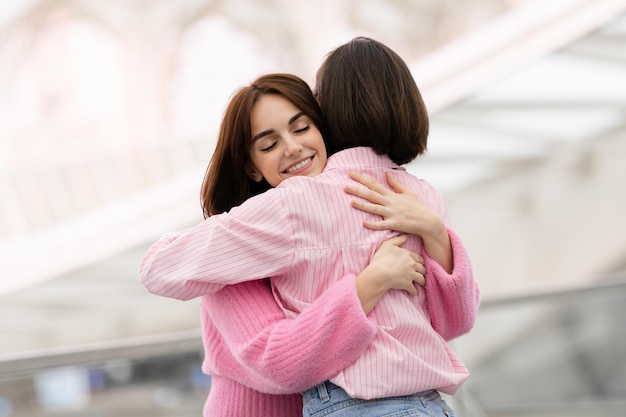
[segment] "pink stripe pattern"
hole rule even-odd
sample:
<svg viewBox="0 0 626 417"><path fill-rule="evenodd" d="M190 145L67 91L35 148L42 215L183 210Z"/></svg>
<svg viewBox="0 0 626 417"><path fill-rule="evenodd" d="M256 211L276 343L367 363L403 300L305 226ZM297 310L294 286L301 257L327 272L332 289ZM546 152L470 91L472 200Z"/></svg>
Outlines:
<svg viewBox="0 0 626 417"><path fill-rule="evenodd" d="M371 230L362 226L364 219L376 217L352 208L351 197L342 190L350 182L349 171L357 171L371 176L384 184L384 173L392 169L396 178L418 195L422 201L448 221L447 209L439 193L427 182L409 174L385 156L376 155L370 148L354 148L337 153L330 158L324 172L316 177L294 177L284 181L278 187L251 199L227 213L210 217L197 226L178 234L164 237L154 244L143 259L140 269L141 281L149 291L164 296L187 300L217 291L223 286L270 276L275 298L287 317L294 318L341 277L359 273L368 263L380 243L394 236L396 232ZM452 279L430 284L415 297L396 290L389 291L370 314L377 324L376 335L363 354L352 364L331 380L354 397L367 399L409 394L428 389L435 389L452 395L470 374L447 342L472 326L478 303L478 291L467 262L465 278L461 283ZM440 318L436 320L430 314L444 314L445 305L437 307L426 303L431 291L434 298L446 304L464 299L451 324ZM420 238L412 235L404 246L419 253L423 250ZM448 334L436 332L437 325L447 330ZM457 295L435 293L459 290ZM334 360L321 357L310 360ZM464 322L459 332L458 320Z"/></svg>

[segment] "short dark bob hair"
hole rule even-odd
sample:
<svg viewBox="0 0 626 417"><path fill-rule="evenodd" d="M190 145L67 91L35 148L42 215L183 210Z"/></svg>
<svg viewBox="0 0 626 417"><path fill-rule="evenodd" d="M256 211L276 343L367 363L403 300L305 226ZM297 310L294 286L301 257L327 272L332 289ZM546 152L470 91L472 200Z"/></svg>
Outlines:
<svg viewBox="0 0 626 417"><path fill-rule="evenodd" d="M372 147L377 154L385 154L398 164L406 164L426 151L429 123L427 111L420 92L408 67L402 58L390 48L379 42L365 37L357 37L329 53L316 75L316 96L322 108L322 114L327 126L329 134L326 139L329 155L344 149L361 146Z"/></svg>

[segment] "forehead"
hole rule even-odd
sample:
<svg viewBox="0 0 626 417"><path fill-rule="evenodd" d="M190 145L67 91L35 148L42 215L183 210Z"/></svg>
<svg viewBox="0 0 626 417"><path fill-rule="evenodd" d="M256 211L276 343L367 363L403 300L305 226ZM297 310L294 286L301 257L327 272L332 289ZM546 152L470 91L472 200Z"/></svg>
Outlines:
<svg viewBox="0 0 626 417"><path fill-rule="evenodd" d="M282 95L274 94L265 94L258 99L252 109L251 116L252 125L274 123L282 122L287 123L292 116L300 111L296 106Z"/></svg>

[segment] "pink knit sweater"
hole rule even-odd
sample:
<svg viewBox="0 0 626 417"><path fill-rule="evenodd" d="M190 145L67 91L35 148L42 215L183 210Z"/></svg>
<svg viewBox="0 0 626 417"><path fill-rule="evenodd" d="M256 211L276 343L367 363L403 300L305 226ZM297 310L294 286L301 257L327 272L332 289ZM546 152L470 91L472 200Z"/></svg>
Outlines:
<svg viewBox="0 0 626 417"><path fill-rule="evenodd" d="M203 296L201 302L204 346L206 355L202 370L213 377L211 390L204 409L204 417L257 416L302 416L302 403L301 394L289 394L307 389L331 377L358 358L377 331L372 314L369 318L364 315L356 293L355 276L351 275L338 281L295 319L287 319L275 301L267 283L263 280L247 282L226 287L217 293ZM455 233L449 230L454 260L454 270L449 275L423 251L427 272L425 288L429 312L433 326L445 339L449 340L468 332L474 324L478 303L478 289L474 281L468 255L462 243Z"/></svg>
<svg viewBox="0 0 626 417"><path fill-rule="evenodd" d="M293 394L307 389L330 378L357 359L376 333L376 323L365 316L356 292L355 275L350 275L337 282L295 319L287 319L274 299L266 280L253 281L229 286L214 294L203 296L201 300L202 309L203 339L206 355L202 371L213 376L211 390L204 409L204 417L267 416L293 417L302 415L302 394Z"/></svg>
<svg viewBox="0 0 626 417"><path fill-rule="evenodd" d="M442 336L444 340L449 341L469 332L473 328L476 318L480 301L480 290L478 284L475 280L469 256L462 242L456 233L448 227L448 234L451 244L453 256L453 271L449 274L422 249L421 253L425 261L426 275L426 282L425 286L427 307L432 326L437 333Z"/></svg>

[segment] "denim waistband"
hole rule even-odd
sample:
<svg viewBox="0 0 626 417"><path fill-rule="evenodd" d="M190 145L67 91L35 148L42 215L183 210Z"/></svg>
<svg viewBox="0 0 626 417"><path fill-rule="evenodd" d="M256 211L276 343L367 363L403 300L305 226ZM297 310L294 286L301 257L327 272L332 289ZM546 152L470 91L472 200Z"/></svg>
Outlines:
<svg viewBox="0 0 626 417"><path fill-rule="evenodd" d="M330 381L326 381L318 385L303 392L303 400L306 402L313 397L317 396L323 401L328 398L328 392L335 389L343 389ZM439 391L433 389L427 390L407 395L387 397L390 398L409 398L413 397L417 400L419 398L426 401L434 400L440 397Z"/></svg>

